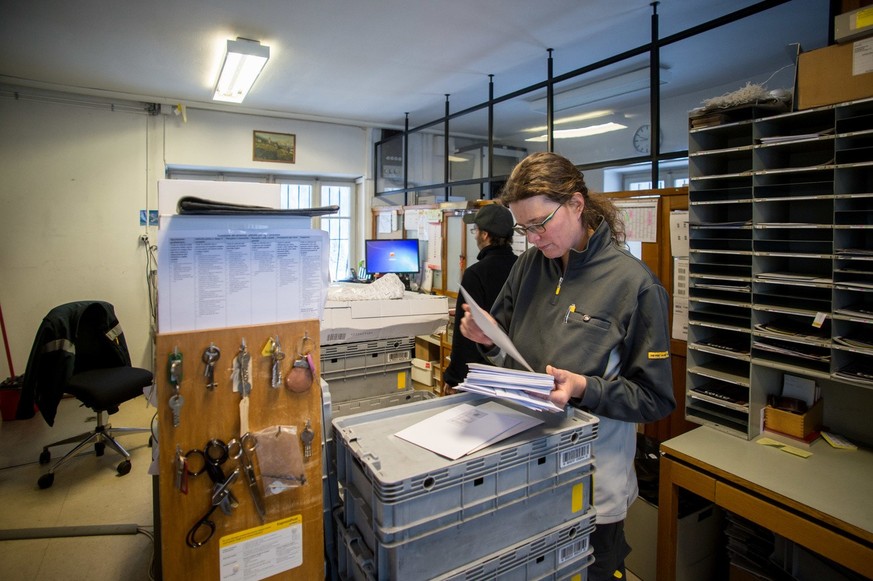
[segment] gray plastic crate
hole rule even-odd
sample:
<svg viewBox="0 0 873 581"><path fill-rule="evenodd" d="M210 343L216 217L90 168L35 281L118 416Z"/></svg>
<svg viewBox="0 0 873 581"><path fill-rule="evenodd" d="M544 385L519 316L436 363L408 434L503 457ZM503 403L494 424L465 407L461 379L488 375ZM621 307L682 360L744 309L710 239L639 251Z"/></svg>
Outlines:
<svg viewBox="0 0 873 581"><path fill-rule="evenodd" d="M389 408L428 399L432 399L436 397L434 393L422 390L408 389L385 395L380 395L342 402L338 402L332 406L331 411L332 418L336 418L371 411Z"/></svg>
<svg viewBox="0 0 873 581"><path fill-rule="evenodd" d="M362 530L355 524L347 525L337 522L337 530L343 529L340 551L353 552L355 561L377 581L401 579L429 579L481 561L493 554L564 524L589 515L593 520L594 509L581 497L590 497L591 472L581 477L549 490L541 491L528 498L476 516L459 524L432 529L410 538L402 533L392 538L383 531ZM344 513L350 508L347 504L340 519L349 520ZM340 563L340 570L349 565Z"/></svg>
<svg viewBox="0 0 873 581"><path fill-rule="evenodd" d="M566 474L576 475L590 471L593 460L591 442L597 435L598 418L577 410L568 415L532 411L503 400L499 403L544 420L542 424L469 455L453 461L394 436L396 432L461 403L478 405L491 399L477 394L465 393L405 405L400 409L381 410L335 419L333 423L337 465L337 480L344 488L351 489L368 506L373 518L372 528L390 531L417 526L437 526L461 520L473 514L489 510L500 504L531 493L541 481L544 487L554 486Z"/></svg>
<svg viewBox="0 0 873 581"><path fill-rule="evenodd" d="M399 391L412 389L411 374L414 349L414 337L399 338L321 346L320 360L322 377L328 383L333 404L381 395L391 394Z"/></svg>
<svg viewBox="0 0 873 581"><path fill-rule="evenodd" d="M432 578L431 581L483 581L497 579L504 581L532 581L561 580L573 577L575 581L585 581L587 577L587 568L593 560L590 536L594 529L594 511L589 511L584 515L524 541L497 551L477 561ZM340 576L344 579L353 579L357 581L375 581L377 572L373 554L361 539L344 527L342 516L338 514L335 520L340 539L338 559Z"/></svg>

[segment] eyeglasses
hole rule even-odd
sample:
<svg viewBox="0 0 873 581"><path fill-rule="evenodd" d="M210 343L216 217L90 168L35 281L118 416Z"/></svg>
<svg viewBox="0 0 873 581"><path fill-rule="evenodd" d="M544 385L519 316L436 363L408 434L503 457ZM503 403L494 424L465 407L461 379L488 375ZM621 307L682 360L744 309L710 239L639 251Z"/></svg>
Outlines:
<svg viewBox="0 0 873 581"><path fill-rule="evenodd" d="M564 204L561 204L553 210L542 222L536 224L524 225L516 224L513 228L514 231L520 235L525 236L529 234L542 234L546 229L546 224L551 220L552 220L556 213Z"/></svg>

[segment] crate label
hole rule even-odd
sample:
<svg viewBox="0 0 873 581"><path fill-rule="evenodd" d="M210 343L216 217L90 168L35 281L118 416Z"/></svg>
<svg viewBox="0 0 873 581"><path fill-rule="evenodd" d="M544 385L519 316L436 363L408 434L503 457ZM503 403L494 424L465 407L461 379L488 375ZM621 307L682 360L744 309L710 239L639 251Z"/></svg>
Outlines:
<svg viewBox="0 0 873 581"><path fill-rule="evenodd" d="M400 390L405 389L407 384L406 377L406 372L398 372L397 377L397 389Z"/></svg>
<svg viewBox="0 0 873 581"><path fill-rule="evenodd" d="M389 353L387 358L389 362L402 361L406 361L410 359L410 353L406 351L401 351L397 352L393 352Z"/></svg>
<svg viewBox="0 0 873 581"><path fill-rule="evenodd" d="M563 451L560 458L560 468L562 469L567 467L589 459L591 454L590 442L582 445Z"/></svg>
<svg viewBox="0 0 873 581"><path fill-rule="evenodd" d="M558 563L561 564L574 559L588 550L589 540L589 536L587 535L584 537L573 541L559 548L558 555Z"/></svg>

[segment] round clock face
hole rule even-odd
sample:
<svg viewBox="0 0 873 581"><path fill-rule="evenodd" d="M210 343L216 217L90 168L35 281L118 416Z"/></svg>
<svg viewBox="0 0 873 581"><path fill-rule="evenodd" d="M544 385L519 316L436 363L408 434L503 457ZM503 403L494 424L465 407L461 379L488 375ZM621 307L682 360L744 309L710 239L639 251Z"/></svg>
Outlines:
<svg viewBox="0 0 873 581"><path fill-rule="evenodd" d="M639 153L648 154L650 151L650 126L647 124L639 127L634 134L633 139L633 146Z"/></svg>

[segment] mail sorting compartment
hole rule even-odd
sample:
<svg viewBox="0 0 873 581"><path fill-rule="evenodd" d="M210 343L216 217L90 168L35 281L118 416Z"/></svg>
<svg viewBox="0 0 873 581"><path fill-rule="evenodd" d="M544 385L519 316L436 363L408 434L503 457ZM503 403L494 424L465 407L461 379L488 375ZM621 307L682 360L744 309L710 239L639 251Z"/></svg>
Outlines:
<svg viewBox="0 0 873 581"><path fill-rule="evenodd" d="M598 418L574 409L569 414L537 412L506 401L498 402L510 408L541 419L543 423L457 460L450 460L397 437L394 433L462 403L478 405L492 400L479 394L464 393L408 404L395 409L373 411L333 420L338 482L345 488L352 488L371 509L373 516L372 526L387 530L410 527L417 523L456 522L524 494L533 483L551 481L566 473L586 473L594 462L591 443L597 435Z"/></svg>
<svg viewBox="0 0 873 581"><path fill-rule="evenodd" d="M432 578L431 581L481 581L497 579L504 581L529 581L564 580L585 581L587 577L587 568L593 560L590 536L594 529L594 511L592 510L577 518L511 546L499 550L483 558ZM377 572L372 553L359 536L344 526L342 515L337 513L335 521L339 536L338 568L341 578L359 581L375 581Z"/></svg>
<svg viewBox="0 0 873 581"><path fill-rule="evenodd" d="M322 377L328 382L334 404L347 401L391 393L412 388L411 379L411 363L414 352L414 337L398 338L321 346L321 367Z"/></svg>
<svg viewBox="0 0 873 581"><path fill-rule="evenodd" d="M366 516L360 519L363 530L353 523L344 527L353 536L360 540L356 544L367 549L372 555L373 577L379 581L399 579L429 579L479 561L492 554L579 518L595 511L590 505L592 473L588 472L556 487L540 491L523 500L478 515L461 523L435 528L410 537L404 530L397 534L390 534L385 531L371 531L365 525L370 519ZM351 507L344 505L343 513ZM345 520L351 520L344 514Z"/></svg>

